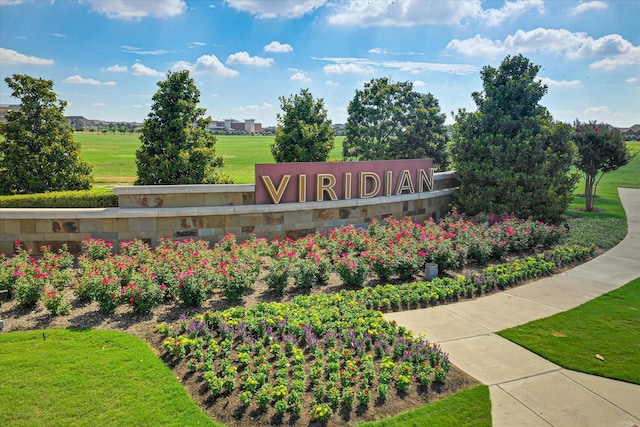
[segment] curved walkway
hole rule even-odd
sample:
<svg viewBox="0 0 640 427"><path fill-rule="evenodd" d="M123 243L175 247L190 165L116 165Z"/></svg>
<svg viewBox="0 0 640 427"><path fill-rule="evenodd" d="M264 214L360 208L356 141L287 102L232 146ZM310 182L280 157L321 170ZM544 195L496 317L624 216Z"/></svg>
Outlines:
<svg viewBox="0 0 640 427"><path fill-rule="evenodd" d="M430 341L439 343L454 364L489 387L492 406L493 426L640 426L640 386L564 369L533 353L495 334L494 332L565 311L621 286L640 276L640 189L619 189L620 198L627 214L628 233L624 240L615 247L596 258L571 270L535 282L482 298L432 308L386 314L385 318L393 320L417 333L425 334Z"/></svg>

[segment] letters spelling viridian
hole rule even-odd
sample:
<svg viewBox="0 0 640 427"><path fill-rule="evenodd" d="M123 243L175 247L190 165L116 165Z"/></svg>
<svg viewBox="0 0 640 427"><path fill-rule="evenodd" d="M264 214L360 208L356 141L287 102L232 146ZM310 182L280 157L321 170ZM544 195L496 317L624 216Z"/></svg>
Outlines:
<svg viewBox="0 0 640 427"><path fill-rule="evenodd" d="M433 172L431 159L413 159L407 160L372 161L362 162L323 162L260 164L255 164L255 204L271 204L333 200L346 200L354 198L367 198L433 191Z"/></svg>

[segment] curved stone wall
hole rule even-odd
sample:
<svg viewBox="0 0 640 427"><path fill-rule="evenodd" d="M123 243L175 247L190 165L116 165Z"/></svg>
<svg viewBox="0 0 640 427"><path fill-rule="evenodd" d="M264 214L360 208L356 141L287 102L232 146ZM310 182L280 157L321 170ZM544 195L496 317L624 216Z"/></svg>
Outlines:
<svg viewBox="0 0 640 427"><path fill-rule="evenodd" d="M161 237L179 240L191 238L217 242L227 233L232 232L241 241L255 235L268 238L298 237L314 232L326 232L332 228L349 223L365 227L372 219L390 216L398 218L409 217L419 222L431 217L438 218L448 212L450 198L459 184L453 172L434 174L434 191L383 197L316 202L256 205L253 201L253 185L120 187L113 190L119 197L119 208L73 209L0 209L0 253L8 254L14 252L14 242L18 241L38 255L40 246L49 245L55 250L66 243L71 253L80 253L81 240L93 237L111 241L117 247L120 242L139 238L155 246Z"/></svg>

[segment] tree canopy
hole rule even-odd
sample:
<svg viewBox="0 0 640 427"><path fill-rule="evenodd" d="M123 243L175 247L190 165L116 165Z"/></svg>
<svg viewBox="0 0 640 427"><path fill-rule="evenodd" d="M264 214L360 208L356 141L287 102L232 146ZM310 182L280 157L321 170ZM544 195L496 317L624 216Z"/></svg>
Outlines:
<svg viewBox="0 0 640 427"><path fill-rule="evenodd" d="M91 173L92 167L80 157L80 145L74 141L72 128L67 124L63 112L67 102L58 99L53 89L53 81L19 74L4 79L12 91L11 96L20 99L20 110L7 112L5 124L0 125L0 134L5 137L0 142L0 194L24 194L54 191L81 190L91 189L92 180Z"/></svg>
<svg viewBox="0 0 640 427"><path fill-rule="evenodd" d="M574 141L578 149L579 154L576 161L576 166L585 174L585 209L589 212L594 211L594 201L598 183L606 173L611 172L629 163L634 156L626 145L620 132L616 129L604 123L599 124L594 121L585 124L575 120L574 125Z"/></svg>
<svg viewBox="0 0 640 427"><path fill-rule="evenodd" d="M471 112L461 109L455 117L451 150L452 158L458 177L462 183L460 190L455 193L454 200L459 210L473 215L480 212L513 213L521 217L534 217L541 220L558 221L572 199L572 193L579 176L571 171L576 151L572 138L572 130L569 125L555 122L545 107L538 103L547 92L547 87L536 78L540 67L532 64L522 55L512 57L507 56L497 68L486 66L481 71L483 92L473 92L472 97L477 106L477 111Z"/></svg>
<svg viewBox="0 0 640 427"><path fill-rule="evenodd" d="M276 129L275 142L271 147L271 152L276 162L303 162L326 161L334 145L335 132L331 126L331 122L327 117L327 112L322 98L315 100L308 89L302 89L299 94L292 95L288 98L280 97L281 107L284 113L277 115L278 124Z"/></svg>
<svg viewBox="0 0 640 427"><path fill-rule="evenodd" d="M446 148L448 137L444 123L446 116L441 113L437 99L430 93L425 94L414 91L412 82L399 82L393 83L387 78L378 78L367 82L362 90L357 90L348 107L348 118L346 126L346 137L343 143L343 157L362 160L376 160L422 158L432 158L436 167L441 171L448 167L448 156Z"/></svg>
<svg viewBox="0 0 640 427"><path fill-rule="evenodd" d="M230 182L229 178L222 176L219 171L224 162L222 156L217 155L215 147L216 137L207 130L212 119L205 115L205 109L198 106L201 94L187 70L175 72L168 72L166 80L158 82L159 89L154 95L151 110L144 122L140 138L141 146L136 153L136 161L138 174L137 185L167 185Z"/></svg>

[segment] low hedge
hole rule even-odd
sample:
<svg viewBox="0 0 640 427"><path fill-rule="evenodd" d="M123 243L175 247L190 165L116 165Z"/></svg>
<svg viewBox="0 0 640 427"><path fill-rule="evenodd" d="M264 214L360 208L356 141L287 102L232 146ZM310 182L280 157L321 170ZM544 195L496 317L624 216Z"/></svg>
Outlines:
<svg viewBox="0 0 640 427"><path fill-rule="evenodd" d="M118 198L111 189L94 189L85 191L69 191L19 195L4 196L0 196L0 208L95 208L118 207Z"/></svg>

